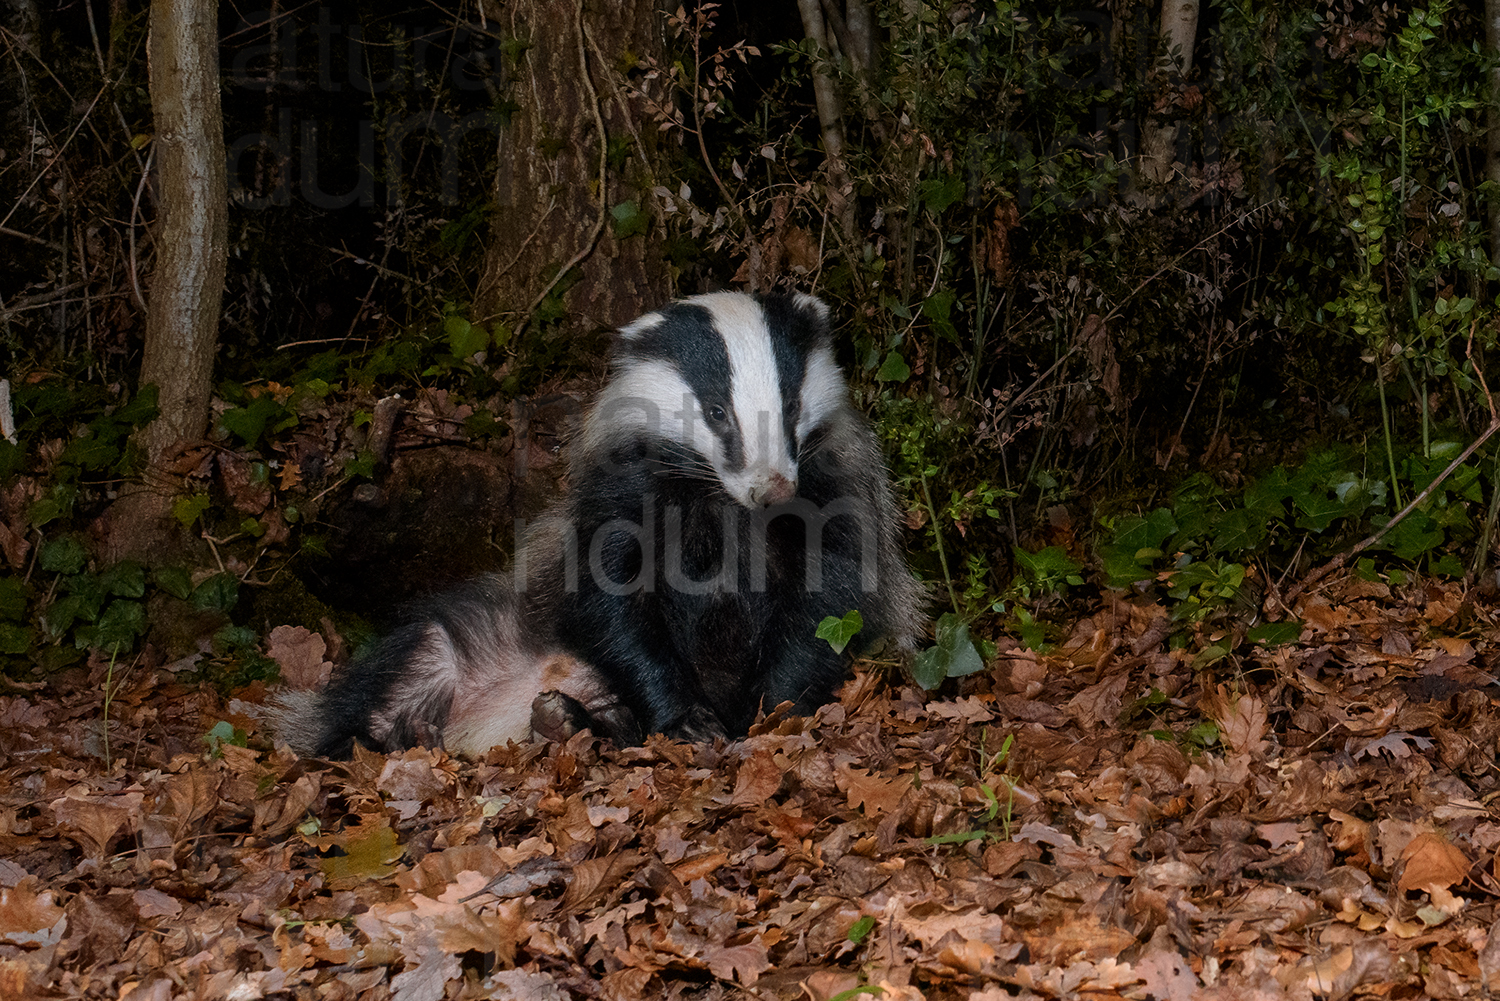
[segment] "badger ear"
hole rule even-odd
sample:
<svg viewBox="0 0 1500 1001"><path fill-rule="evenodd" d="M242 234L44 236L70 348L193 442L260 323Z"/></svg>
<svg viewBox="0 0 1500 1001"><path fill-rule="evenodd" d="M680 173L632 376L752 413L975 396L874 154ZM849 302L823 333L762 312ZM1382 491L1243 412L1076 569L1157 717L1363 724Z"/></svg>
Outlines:
<svg viewBox="0 0 1500 1001"><path fill-rule="evenodd" d="M826 325L829 321L829 306L819 298L807 293L798 292L794 294L793 301L798 308L812 315L819 324Z"/></svg>
<svg viewBox="0 0 1500 1001"><path fill-rule="evenodd" d="M618 329L618 339L623 342L629 342L637 340L645 334L665 322L666 318L661 312L650 312L636 319Z"/></svg>

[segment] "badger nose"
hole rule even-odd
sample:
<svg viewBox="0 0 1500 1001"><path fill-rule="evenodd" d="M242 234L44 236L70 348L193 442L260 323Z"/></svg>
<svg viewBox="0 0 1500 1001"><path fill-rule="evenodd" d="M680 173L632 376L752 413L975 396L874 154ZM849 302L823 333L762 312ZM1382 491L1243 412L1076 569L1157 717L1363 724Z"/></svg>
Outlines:
<svg viewBox="0 0 1500 1001"><path fill-rule="evenodd" d="M753 502L763 508L784 503L792 499L796 492L796 483L779 472L771 472L764 480L752 487L750 494Z"/></svg>

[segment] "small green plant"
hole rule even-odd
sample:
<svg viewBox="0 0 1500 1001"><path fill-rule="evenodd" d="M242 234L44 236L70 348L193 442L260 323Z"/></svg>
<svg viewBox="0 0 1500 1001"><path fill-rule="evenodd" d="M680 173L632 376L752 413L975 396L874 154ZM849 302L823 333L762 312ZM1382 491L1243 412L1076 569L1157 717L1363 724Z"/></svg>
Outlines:
<svg viewBox="0 0 1500 1001"><path fill-rule="evenodd" d="M1065 593L1069 587L1083 585L1082 566L1067 555L1061 546L1050 546L1031 554L1018 546L1013 549L1018 574L1012 582L1010 593L1021 600L1032 601Z"/></svg>
<svg viewBox="0 0 1500 1001"><path fill-rule="evenodd" d="M935 645L917 655L912 667L913 678L925 690L934 690L946 679L976 673L984 668L984 659L969 633L968 624L951 611L940 616L936 625Z"/></svg>
<svg viewBox="0 0 1500 1001"><path fill-rule="evenodd" d="M819 623L815 636L828 642L835 653L842 653L856 634L860 632L863 626L862 616L858 610L851 610L842 617L827 616Z"/></svg>
<svg viewBox="0 0 1500 1001"><path fill-rule="evenodd" d="M110 713L113 701L118 694L125 680L126 671L116 680L115 671L118 660L118 646L111 653L104 684L101 723L101 740L106 774L112 769L111 741L111 726Z"/></svg>
<svg viewBox="0 0 1500 1001"><path fill-rule="evenodd" d="M248 736L245 732L236 728L230 723L226 721L220 721L206 732L203 739L208 746L209 757L216 758L222 757L222 748L225 744L241 747L247 747Z"/></svg>
<svg viewBox="0 0 1500 1001"><path fill-rule="evenodd" d="M1014 803L1014 781L1006 771L1014 739L1013 735L1007 734L999 748L990 753L985 747L991 731L987 728L980 732L978 779L978 790L986 803L980 822L983 826L971 830L933 836L926 839L927 844L960 844L988 838L1004 841L1011 839L1011 822ZM998 820L1002 831L997 835L991 828Z"/></svg>
<svg viewBox="0 0 1500 1001"><path fill-rule="evenodd" d="M1162 691L1153 687L1147 694L1133 701L1121 710L1118 721L1120 726L1125 729L1139 730L1162 741L1176 744L1192 753L1199 753L1218 743L1220 733L1217 724L1209 720L1199 720L1180 734L1164 724L1162 719L1173 706L1173 701Z"/></svg>
<svg viewBox="0 0 1500 1001"><path fill-rule="evenodd" d="M1175 492L1171 505L1140 514L1101 517L1100 565L1105 586L1125 588L1159 584L1175 603L1173 617L1182 622L1199 622L1233 603L1244 588L1249 556L1265 557L1273 565L1300 555L1322 558L1390 522L1388 499L1401 491L1412 497L1429 488L1461 448L1456 441L1433 442L1428 455L1398 451L1397 482L1366 470L1362 456L1345 448L1313 451L1297 466L1276 466L1233 496L1199 473ZM1402 562L1424 564L1429 572L1457 577L1463 573L1463 563L1452 549L1468 544L1479 530L1469 510L1483 501L1483 487L1478 467L1465 464L1431 490L1426 500L1386 533L1376 547ZM1373 573L1375 562L1359 564Z"/></svg>

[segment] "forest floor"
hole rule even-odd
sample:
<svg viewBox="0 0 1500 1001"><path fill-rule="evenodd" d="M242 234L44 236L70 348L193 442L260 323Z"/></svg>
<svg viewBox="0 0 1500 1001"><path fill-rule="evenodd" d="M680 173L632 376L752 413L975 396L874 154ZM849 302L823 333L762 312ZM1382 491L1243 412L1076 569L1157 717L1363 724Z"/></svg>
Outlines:
<svg viewBox="0 0 1500 1001"><path fill-rule="evenodd" d="M1500 773L1497 768L1500 614L1449 584L1428 582L1399 589L1349 576L1300 600L1301 640L1269 650L1218 637L1222 660L1171 647L1165 611L1145 598L1109 597L1046 654L1003 641L993 669L937 696L889 683L871 666L812 720L769 718L741 743L611 749L582 734L567 743L498 747L476 764L424 749L336 762L299 759L258 731L250 711L262 690L229 701L155 671L129 674L105 707L105 674L0 697L0 998L212 999L673 998L880 999L1476 997L1500 981ZM324 638L294 628L273 633L273 657L319 662Z"/></svg>

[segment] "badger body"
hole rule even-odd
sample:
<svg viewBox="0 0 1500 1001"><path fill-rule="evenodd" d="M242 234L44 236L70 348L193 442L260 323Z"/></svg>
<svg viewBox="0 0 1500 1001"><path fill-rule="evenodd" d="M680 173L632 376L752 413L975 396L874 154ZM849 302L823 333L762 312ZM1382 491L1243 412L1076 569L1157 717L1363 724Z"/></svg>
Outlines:
<svg viewBox="0 0 1500 1001"><path fill-rule="evenodd" d="M280 735L301 752L345 754L354 739L385 751L424 742L472 756L508 739L562 736L585 727L627 745L655 732L688 739L744 735L757 712L788 701L805 713L830 700L846 672L847 660L814 634L821 619L860 610L865 640L890 640L909 651L921 625L921 590L901 556L898 516L874 433L852 406L833 356L825 304L809 295L756 297L718 292L675 302L619 330L610 378L569 448L570 492L520 539L512 573L485 576L432 603L320 693L286 695L272 714Z"/></svg>

